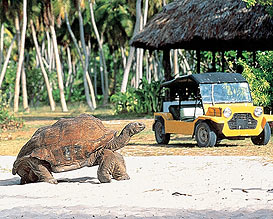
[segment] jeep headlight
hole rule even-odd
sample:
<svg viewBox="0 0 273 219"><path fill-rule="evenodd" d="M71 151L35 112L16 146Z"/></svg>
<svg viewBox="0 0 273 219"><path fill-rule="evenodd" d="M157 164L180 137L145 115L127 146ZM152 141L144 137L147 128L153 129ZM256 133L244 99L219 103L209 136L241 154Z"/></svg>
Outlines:
<svg viewBox="0 0 273 219"><path fill-rule="evenodd" d="M232 110L228 107L224 109L223 112L224 117L229 118L231 116L232 112Z"/></svg>
<svg viewBox="0 0 273 219"><path fill-rule="evenodd" d="M263 111L262 107L256 107L254 110L254 114L256 117L260 117L263 113Z"/></svg>

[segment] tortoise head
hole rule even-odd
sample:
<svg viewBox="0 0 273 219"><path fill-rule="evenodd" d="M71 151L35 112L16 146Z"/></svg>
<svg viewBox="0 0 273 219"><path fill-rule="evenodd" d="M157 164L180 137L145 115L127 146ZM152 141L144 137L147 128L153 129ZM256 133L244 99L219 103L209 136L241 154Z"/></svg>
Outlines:
<svg viewBox="0 0 273 219"><path fill-rule="evenodd" d="M131 137L136 134L137 134L143 130L145 129L145 127L144 123L138 122L132 122L134 123L130 123L126 125L124 129L128 131L129 132L129 136Z"/></svg>

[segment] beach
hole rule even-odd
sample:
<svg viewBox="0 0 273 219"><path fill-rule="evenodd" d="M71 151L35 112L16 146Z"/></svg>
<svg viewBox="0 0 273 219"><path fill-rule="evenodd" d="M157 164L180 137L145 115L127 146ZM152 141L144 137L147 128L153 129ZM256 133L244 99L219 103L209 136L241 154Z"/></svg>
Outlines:
<svg viewBox="0 0 273 219"><path fill-rule="evenodd" d="M0 156L0 218L134 218L273 218L273 164L260 157L232 156L129 156L125 159L130 180L120 181L114 180L110 183L102 184L97 180L97 172L98 166L60 173L54 173L54 177L59 181L57 185L42 182L23 185L20 185L20 176L12 175L11 171L15 156Z"/></svg>

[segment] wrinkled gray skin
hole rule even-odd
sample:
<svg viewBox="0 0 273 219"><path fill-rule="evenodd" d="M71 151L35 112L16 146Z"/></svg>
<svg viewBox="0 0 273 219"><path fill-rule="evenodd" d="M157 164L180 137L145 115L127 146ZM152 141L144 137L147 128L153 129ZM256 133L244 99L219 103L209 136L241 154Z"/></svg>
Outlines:
<svg viewBox="0 0 273 219"><path fill-rule="evenodd" d="M93 153L89 159L93 161L88 161L83 165L79 167L73 167L68 170L71 170L81 168L85 166L92 166L99 165L97 173L98 178L100 182L105 183L111 182L111 178L118 180L126 180L130 179L126 171L126 166L122 155L115 151L127 145L131 137L136 134L142 131L145 127L144 123L135 122L127 124L121 132L119 136L117 136L109 142L101 149ZM29 156L25 156L15 161L14 166L12 172L15 176L16 173L21 176L21 184L31 183L39 181L42 182L46 182L54 184L58 183L56 179L53 176L51 167L49 163L43 160L33 157Z"/></svg>

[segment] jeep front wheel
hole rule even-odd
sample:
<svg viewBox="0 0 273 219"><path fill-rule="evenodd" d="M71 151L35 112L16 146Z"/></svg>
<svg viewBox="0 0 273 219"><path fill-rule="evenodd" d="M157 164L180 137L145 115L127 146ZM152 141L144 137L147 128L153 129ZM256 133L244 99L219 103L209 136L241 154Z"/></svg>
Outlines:
<svg viewBox="0 0 273 219"><path fill-rule="evenodd" d="M217 138L217 137L214 131L212 131L208 124L204 122L200 122L196 127L195 132L195 138L199 147L207 147L211 146L211 147L215 146Z"/></svg>
<svg viewBox="0 0 273 219"><path fill-rule="evenodd" d="M270 124L266 123L264 128L262 132L257 136L251 137L251 139L253 143L253 144L258 145L265 145L269 142L271 134L271 130L269 125Z"/></svg>
<svg viewBox="0 0 273 219"><path fill-rule="evenodd" d="M170 139L170 135L168 132L167 134L163 132L164 128L164 124L160 121L158 119L155 123L154 128L155 134L155 138L158 144L168 144Z"/></svg>

